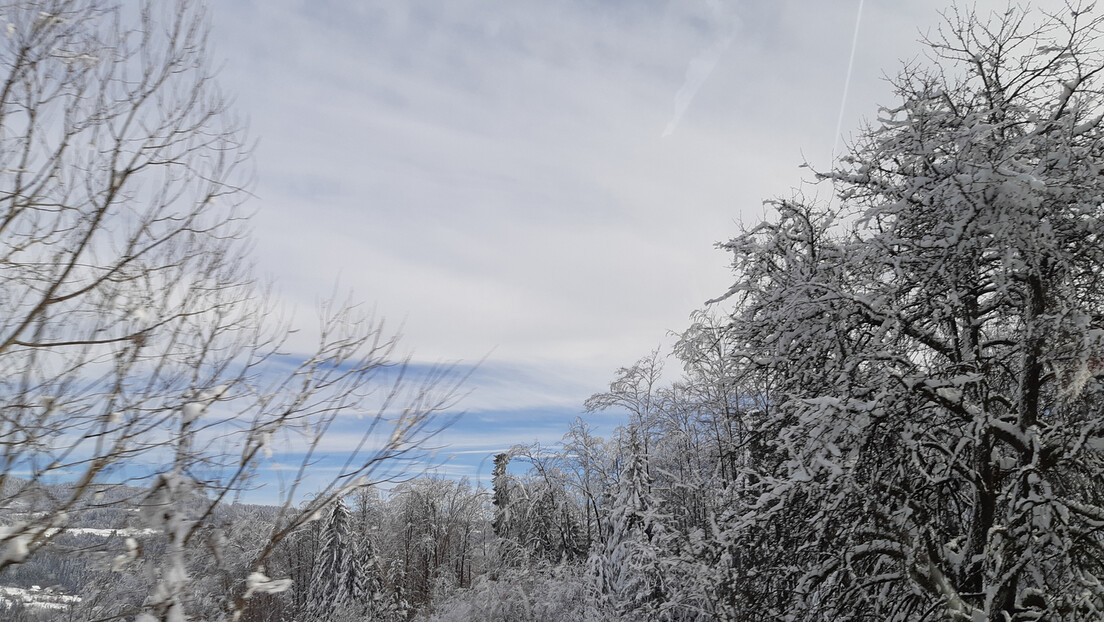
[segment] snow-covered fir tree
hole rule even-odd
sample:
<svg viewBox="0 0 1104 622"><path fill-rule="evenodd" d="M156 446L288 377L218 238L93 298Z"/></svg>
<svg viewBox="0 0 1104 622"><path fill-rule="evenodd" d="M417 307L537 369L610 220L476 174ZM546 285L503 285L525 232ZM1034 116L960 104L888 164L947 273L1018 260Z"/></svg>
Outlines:
<svg viewBox="0 0 1104 622"><path fill-rule="evenodd" d="M310 584L307 610L310 615L324 617L342 609L353 602L354 587L357 583L351 529L351 516L345 501L339 499L333 506L321 536L321 541Z"/></svg>
<svg viewBox="0 0 1104 622"><path fill-rule="evenodd" d="M349 508L343 499L338 499L334 504L321 535L321 541L310 584L306 611L310 619L375 621L404 619L406 612L392 591L386 586L375 549L367 534L356 534L353 529L353 521Z"/></svg>
<svg viewBox="0 0 1104 622"><path fill-rule="evenodd" d="M492 500L495 510L492 526L494 533L500 538L506 539L512 536L512 525L513 519L510 477L507 470L511 457L510 453L499 453L494 456L493 481L493 496Z"/></svg>
<svg viewBox="0 0 1104 622"><path fill-rule="evenodd" d="M630 616L643 616L649 619L664 619L659 615L668 599L662 567L660 543L663 535L662 521L658 517L658 504L652 494L652 482L648 470L647 458L637 430L629 428L627 466L617 484L610 512L609 528L603 547L593 552L589 564L598 591L619 613Z"/></svg>
<svg viewBox="0 0 1104 622"><path fill-rule="evenodd" d="M356 541L350 594L353 605L351 609L359 615L358 622L397 622L408 617L407 606L398 593L390 588L384 580L384 571L375 547L369 534L362 534Z"/></svg>

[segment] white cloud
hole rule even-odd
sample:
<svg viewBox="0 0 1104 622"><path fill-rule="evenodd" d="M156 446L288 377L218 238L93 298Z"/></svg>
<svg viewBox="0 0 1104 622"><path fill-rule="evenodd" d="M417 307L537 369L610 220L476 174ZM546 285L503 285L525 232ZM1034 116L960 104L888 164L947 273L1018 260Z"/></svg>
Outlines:
<svg viewBox="0 0 1104 622"><path fill-rule="evenodd" d="M406 343L423 360L478 360L523 371L514 383L497 381L471 395L476 409L577 404L590 393L601 390L617 366L627 364L685 325L689 312L728 288L727 258L711 246L762 214L761 201L801 183L803 159L823 167L831 154L858 2L594 2L364 2L257 0L216 5L213 20L218 53L227 59L222 76L258 138L257 247L261 269L275 276L287 301L309 309L339 282L405 325ZM939 22L930 2L866 0L843 128L854 128L892 96L882 76L921 52L916 33Z"/></svg>

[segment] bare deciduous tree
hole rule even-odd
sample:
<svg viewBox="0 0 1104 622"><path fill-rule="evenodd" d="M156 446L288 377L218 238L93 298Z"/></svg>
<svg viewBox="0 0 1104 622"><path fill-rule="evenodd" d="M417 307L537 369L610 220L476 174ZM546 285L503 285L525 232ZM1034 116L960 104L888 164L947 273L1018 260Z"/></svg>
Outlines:
<svg viewBox="0 0 1104 622"><path fill-rule="evenodd" d="M0 528L0 570L21 562L54 539L114 481L142 485L145 491L137 502L146 524L168 541L155 591L138 613L166 620L180 620L188 599L185 552L210 544L217 558L216 507L248 490L274 449L289 441L300 448L301 465L280 489L284 509L252 563L254 571L220 604L226 614L242 611L250 594L283 588L262 571L273 546L337 497L366 482L388 476L395 459L423 450L455 394L455 375L442 367L411 381L382 322L360 315L353 305L325 304L317 351L298 359L282 352L290 326L271 319L275 307L252 275L242 203L249 175L245 135L214 80L207 56L207 25L203 3L186 0L131 5L109 0L48 0L5 4L0 38L0 366L0 507L11 520ZM325 433L347 414L365 415L362 439L329 486L301 506L300 483L320 453ZM58 480L72 483L64 488L44 486Z"/></svg>

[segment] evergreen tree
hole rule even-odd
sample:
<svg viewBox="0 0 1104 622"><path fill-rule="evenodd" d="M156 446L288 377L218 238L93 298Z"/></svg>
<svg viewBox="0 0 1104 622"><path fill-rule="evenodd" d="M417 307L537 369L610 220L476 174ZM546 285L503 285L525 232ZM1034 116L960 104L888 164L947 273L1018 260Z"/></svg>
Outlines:
<svg viewBox="0 0 1104 622"><path fill-rule="evenodd" d="M352 577L350 587L350 603L347 608L356 614L358 622L395 622L406 619L407 613L405 605L395 592L388 587L383 579L384 573L378 556L369 534L363 534L356 543Z"/></svg>
<svg viewBox="0 0 1104 622"><path fill-rule="evenodd" d="M493 503L495 510L492 526L495 535L503 539L510 537L511 507L511 499L507 469L511 456L507 453L495 454L492 483L493 491Z"/></svg>
<svg viewBox="0 0 1104 622"><path fill-rule="evenodd" d="M652 482L648 472L647 457L637 429L629 428L628 465L617 484L609 522L610 528L603 548L593 554L590 560L591 571L596 581L599 593L605 595L616 610L623 614L658 619L661 607L667 600L663 572L660 567L663 527L658 518L658 504L652 493Z"/></svg>
<svg viewBox="0 0 1104 622"><path fill-rule="evenodd" d="M354 553L351 532L351 514L343 498L334 503L330 516L322 533L320 546L309 588L310 593L307 608L308 613L318 619L326 618L343 609L352 602L354 593L358 584L357 569L354 565Z"/></svg>
<svg viewBox="0 0 1104 622"><path fill-rule="evenodd" d="M368 534L354 534L351 512L344 500L340 498L334 505L327 523L322 533L318 558L315 563L306 610L311 619L371 621L401 619L405 616L405 610L386 585L375 549Z"/></svg>

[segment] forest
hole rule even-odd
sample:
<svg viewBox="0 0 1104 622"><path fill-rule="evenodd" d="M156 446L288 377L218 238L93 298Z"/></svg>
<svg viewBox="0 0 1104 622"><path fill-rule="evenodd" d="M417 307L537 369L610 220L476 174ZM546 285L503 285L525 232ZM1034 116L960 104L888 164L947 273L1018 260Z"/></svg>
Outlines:
<svg viewBox="0 0 1104 622"><path fill-rule="evenodd" d="M495 456L491 486L414 472L461 399L465 375L446 365L416 372L383 322L338 298L322 305L315 351L290 356L298 330L276 316L267 285L250 270L248 234L248 141L206 58L207 21L202 3L144 2L139 9L101 0L46 0L6 5L7 36L0 42L0 473L0 618L13 621L385 621L736 620L1025 622L1104 620L1104 18L1088 3L1068 3L1054 13L1015 8L991 16L953 8L927 42L929 58L907 64L892 80L896 98L857 132L831 170L809 172L832 196L791 195L768 201L769 214L719 245L731 256L732 286L694 314L669 351L655 350L620 369L553 446L519 444ZM327 485L307 489L323 440L355 412L364 430ZM288 437L298 449L273 505L246 503L259 475ZM594 433L586 416L605 411L627 414L625 424L606 436Z"/></svg>

